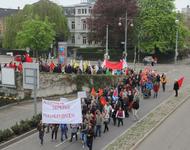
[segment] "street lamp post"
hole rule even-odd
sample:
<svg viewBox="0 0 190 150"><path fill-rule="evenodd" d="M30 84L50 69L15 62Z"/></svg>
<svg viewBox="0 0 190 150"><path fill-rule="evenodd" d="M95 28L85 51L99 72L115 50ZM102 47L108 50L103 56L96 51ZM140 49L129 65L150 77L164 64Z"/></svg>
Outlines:
<svg viewBox="0 0 190 150"><path fill-rule="evenodd" d="M175 22L177 26L176 33L176 41L175 54L175 59L174 57L175 64L177 64L178 50L178 45L179 31L179 26L178 28L179 20L177 18Z"/></svg>
<svg viewBox="0 0 190 150"><path fill-rule="evenodd" d="M109 59L108 47L109 33L109 27L110 26L106 25L106 51L105 58L106 60Z"/></svg>
<svg viewBox="0 0 190 150"><path fill-rule="evenodd" d="M125 61L127 61L127 40L128 36L127 38L128 25L127 13L127 9L126 11L125 22L125 44L124 49L125 57Z"/></svg>
<svg viewBox="0 0 190 150"><path fill-rule="evenodd" d="M127 34L128 30L128 21L132 20L133 19L128 19L127 9L126 11L125 18L120 18L119 21L118 25L121 26L122 26L121 20L124 19L125 19L125 36L124 49L124 54L125 58L123 59L127 60L127 45L128 35L127 37L128 33ZM132 26L130 27L133 27L133 23L129 24Z"/></svg>

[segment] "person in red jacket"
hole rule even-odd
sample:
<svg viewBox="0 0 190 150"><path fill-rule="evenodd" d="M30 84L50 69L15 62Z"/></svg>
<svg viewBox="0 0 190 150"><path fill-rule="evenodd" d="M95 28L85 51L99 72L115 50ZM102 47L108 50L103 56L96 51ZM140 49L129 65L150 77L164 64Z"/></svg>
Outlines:
<svg viewBox="0 0 190 150"><path fill-rule="evenodd" d="M159 89L159 83L156 82L153 86L154 96L154 98L157 98Z"/></svg>
<svg viewBox="0 0 190 150"><path fill-rule="evenodd" d="M20 72L21 73L23 69L22 63L19 63L18 68L18 72Z"/></svg>

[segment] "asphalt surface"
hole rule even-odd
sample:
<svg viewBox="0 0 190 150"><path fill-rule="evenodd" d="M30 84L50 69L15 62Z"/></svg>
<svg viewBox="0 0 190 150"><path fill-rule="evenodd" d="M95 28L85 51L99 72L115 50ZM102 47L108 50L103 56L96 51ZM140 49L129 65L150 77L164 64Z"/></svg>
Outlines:
<svg viewBox="0 0 190 150"><path fill-rule="evenodd" d="M139 116L142 117L145 115L162 102L169 97L169 96L174 95L172 88L174 79L178 79L182 76L185 76L185 80L184 85L190 84L190 79L189 72L190 74L189 68L190 70L189 66L185 65L176 66L174 65L159 65L154 68L160 72L166 72L169 79L169 83L168 83L166 92L164 94L161 90L157 99L150 98L150 99L141 100L140 105ZM51 141L50 134L51 133L49 133L45 135L44 144L45 145L41 146L38 138L38 134L37 133L30 136L22 140L3 149L3 150L7 149L8 150L35 150L39 149L46 150L50 150L54 149L59 150L78 150L83 149L82 146L81 142L79 139L76 143L74 139L72 143L66 141L62 143L61 144L60 137L60 131L58 134L58 139L55 141ZM130 117L124 120L124 126L120 127L116 127L112 125L112 123L109 125L110 131L104 134L103 133L101 138L97 137L94 141L94 143L93 150L98 150L102 149L109 143L122 133L127 129L134 123L133 119ZM14 113L16 113L15 114L22 110L26 112L30 110L30 113L27 113L33 115L32 114L33 110L32 112L33 105L31 104L28 106L19 108L18 106L17 109ZM19 115L13 115L13 117L10 113L7 120L9 120ZM23 118L27 118L29 116L25 113L23 112L21 113ZM4 119L4 117L1 117L1 112L3 111L0 111L0 120ZM39 106L38 111L40 111L40 103ZM26 109L29 107L31 109ZM3 114L6 113L5 111ZM0 126L1 128L1 123Z"/></svg>
<svg viewBox="0 0 190 150"><path fill-rule="evenodd" d="M190 121L189 117L190 111L190 99L189 99L179 108L162 124L151 134L140 144L136 150L153 150L151 149L158 150L189 150L190 148L189 138L190 136Z"/></svg>

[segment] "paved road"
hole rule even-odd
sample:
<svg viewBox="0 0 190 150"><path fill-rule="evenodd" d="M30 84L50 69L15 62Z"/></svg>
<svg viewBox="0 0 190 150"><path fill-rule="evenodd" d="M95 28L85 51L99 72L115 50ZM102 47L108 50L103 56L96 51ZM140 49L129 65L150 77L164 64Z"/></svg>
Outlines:
<svg viewBox="0 0 190 150"><path fill-rule="evenodd" d="M189 117L190 111L190 99L187 101L179 108L160 126L144 141L140 144L136 150L153 150L151 149L158 150L189 150L190 148L190 140L189 142L190 136L190 121Z"/></svg>
<svg viewBox="0 0 190 150"><path fill-rule="evenodd" d="M185 76L185 85L190 84L189 67L184 65L182 66L158 65L156 69L162 72L167 72L167 74L170 79L167 92L163 93L162 91L157 99L150 99L142 100L141 102L141 106L139 114L141 118L142 117L167 98L168 97L173 94L172 87L174 78L178 78L181 76ZM26 150L24 149L33 150L39 149L46 150L50 150L54 149L59 150L69 150L82 149L81 142L79 141L71 143L70 144L67 140L65 143L60 143L60 134L57 141L52 142L50 138L50 134L46 134L45 137L45 141L44 146L40 146L38 138L38 134L34 134L34 135L28 137L23 140L8 147L2 150L8 149L6 150ZM103 148L106 145L113 140L122 133L134 123L131 118L127 118L124 122L124 126L119 128L112 125L110 125L110 132L103 134L101 138L97 138L94 142L94 146L93 150L99 150Z"/></svg>

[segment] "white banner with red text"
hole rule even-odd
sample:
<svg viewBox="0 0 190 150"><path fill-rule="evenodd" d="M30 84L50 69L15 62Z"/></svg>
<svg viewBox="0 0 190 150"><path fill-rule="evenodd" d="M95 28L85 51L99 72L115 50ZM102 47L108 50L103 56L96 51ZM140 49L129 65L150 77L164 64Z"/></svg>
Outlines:
<svg viewBox="0 0 190 150"><path fill-rule="evenodd" d="M68 102L60 101L56 101L42 100L42 123L51 124L73 124L82 123L82 116L81 103L80 99L75 99L77 100L66 101Z"/></svg>

